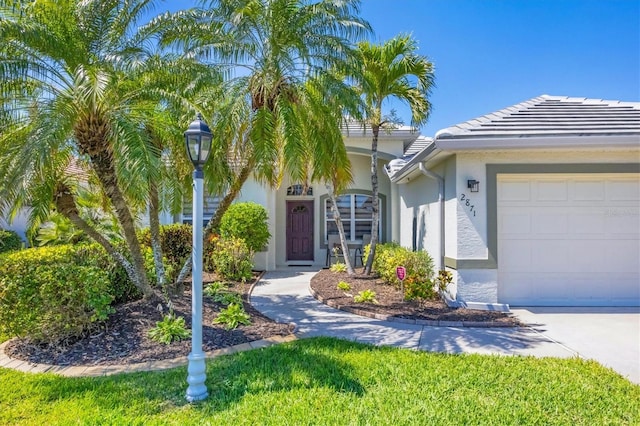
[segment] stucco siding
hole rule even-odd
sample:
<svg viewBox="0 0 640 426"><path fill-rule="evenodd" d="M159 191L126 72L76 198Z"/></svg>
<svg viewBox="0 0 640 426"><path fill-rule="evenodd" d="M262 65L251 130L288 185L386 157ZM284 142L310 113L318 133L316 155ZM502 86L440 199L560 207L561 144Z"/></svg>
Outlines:
<svg viewBox="0 0 640 426"><path fill-rule="evenodd" d="M453 272L454 280L454 288L456 299L465 302L475 302L494 303L498 302L498 282L496 269L461 269Z"/></svg>
<svg viewBox="0 0 640 426"><path fill-rule="evenodd" d="M454 241L458 252L454 255L447 249L447 257L451 258L450 264L455 265L454 281L457 287L457 296L458 300L485 302L492 303L498 301L498 270L500 263L498 258L496 263L495 195L488 202L487 195L491 193L495 194L495 170L499 173L512 173L522 169L534 174L560 173L597 173L603 170L613 173L626 170L626 164L640 162L640 148L616 148L615 149L551 150L546 151L536 150L465 152L457 154L456 159L457 174L456 178L457 196L455 220L458 234L453 242L451 233L446 235L448 248ZM467 179L474 179L480 181L480 191L472 194L467 188ZM487 174L488 164L494 173L489 180ZM492 188L487 187L490 180ZM619 170L615 164L620 164Z"/></svg>

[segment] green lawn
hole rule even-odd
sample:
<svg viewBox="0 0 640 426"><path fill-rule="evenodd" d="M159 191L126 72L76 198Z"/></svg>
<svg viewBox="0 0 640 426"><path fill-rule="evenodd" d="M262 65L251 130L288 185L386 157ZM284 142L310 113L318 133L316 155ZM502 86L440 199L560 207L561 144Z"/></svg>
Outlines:
<svg viewBox="0 0 640 426"><path fill-rule="evenodd" d="M445 355L370 346L326 338L307 339L219 358L208 363L209 400L192 406L184 401L186 367L165 372L128 374L101 378L64 378L48 374L26 374L0 368L0 424L138 424L142 425L165 424L329 425L336 424L372 425L435 424L640 424L640 388L598 364L577 359L547 359L470 355Z"/></svg>

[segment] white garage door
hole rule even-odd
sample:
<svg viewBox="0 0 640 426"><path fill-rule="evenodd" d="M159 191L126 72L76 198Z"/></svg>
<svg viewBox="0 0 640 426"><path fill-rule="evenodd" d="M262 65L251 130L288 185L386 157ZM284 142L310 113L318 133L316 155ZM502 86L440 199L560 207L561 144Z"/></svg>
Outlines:
<svg viewBox="0 0 640 426"><path fill-rule="evenodd" d="M546 306L640 306L640 175L634 174L565 174L539 175L498 175L497 201L498 205L498 297L500 302L515 305Z"/></svg>

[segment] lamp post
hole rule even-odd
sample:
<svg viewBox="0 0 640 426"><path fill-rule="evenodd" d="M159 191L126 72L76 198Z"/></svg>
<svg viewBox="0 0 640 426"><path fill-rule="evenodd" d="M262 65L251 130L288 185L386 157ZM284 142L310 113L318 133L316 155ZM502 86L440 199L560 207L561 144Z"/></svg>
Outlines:
<svg viewBox="0 0 640 426"><path fill-rule="evenodd" d="M195 402L207 398L208 392L205 384L206 374L205 354L202 349L202 291L203 247L203 166L207 161L211 148L212 134L207 124L202 120L202 116L198 113L196 120L192 121L184 134L186 143L187 153L194 166L193 179L193 215L192 219L193 239L192 268L192 349L188 357L188 370L186 398L188 402Z"/></svg>

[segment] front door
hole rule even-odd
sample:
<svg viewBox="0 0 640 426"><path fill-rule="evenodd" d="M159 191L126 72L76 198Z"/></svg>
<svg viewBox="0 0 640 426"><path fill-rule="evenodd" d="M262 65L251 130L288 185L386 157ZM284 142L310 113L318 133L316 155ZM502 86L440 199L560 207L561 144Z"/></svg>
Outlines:
<svg viewBox="0 0 640 426"><path fill-rule="evenodd" d="M314 223L313 216L314 204L313 200L303 200L299 201L287 201L287 220L286 239L287 261L314 261L313 227Z"/></svg>

